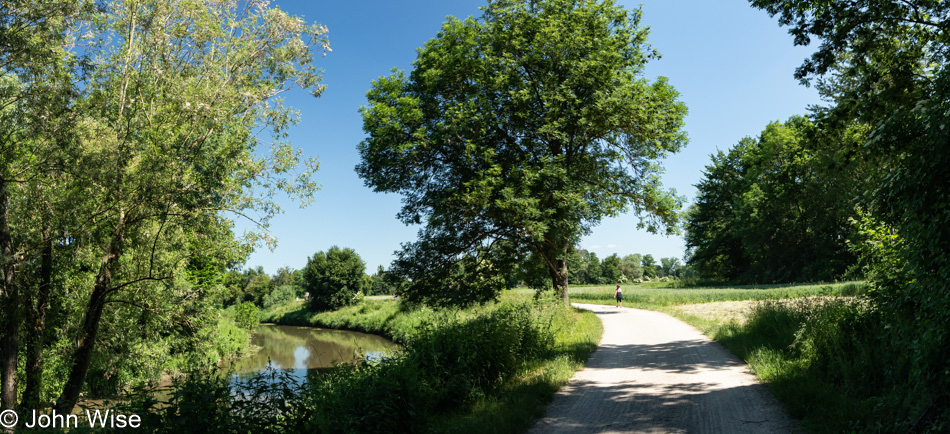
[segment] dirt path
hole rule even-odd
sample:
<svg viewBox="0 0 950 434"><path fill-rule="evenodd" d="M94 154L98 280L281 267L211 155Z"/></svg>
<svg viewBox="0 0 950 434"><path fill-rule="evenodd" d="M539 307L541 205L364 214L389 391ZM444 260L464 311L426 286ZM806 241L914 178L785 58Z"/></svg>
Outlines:
<svg viewBox="0 0 950 434"><path fill-rule="evenodd" d="M545 416L534 425L528 433L619 433L638 432L661 433L778 433L801 432L796 423L788 418L764 385L756 381L742 361L692 327L664 313L608 306L575 304L575 306L594 311L603 322L604 332L601 342L584 369L576 373L569 383L557 393Z"/></svg>

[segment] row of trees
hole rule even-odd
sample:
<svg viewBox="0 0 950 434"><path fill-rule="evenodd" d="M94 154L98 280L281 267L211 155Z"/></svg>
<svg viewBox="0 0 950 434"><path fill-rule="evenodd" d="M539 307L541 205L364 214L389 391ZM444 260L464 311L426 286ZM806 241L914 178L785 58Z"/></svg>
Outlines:
<svg viewBox="0 0 950 434"><path fill-rule="evenodd" d="M278 269L275 275L270 276L260 267L240 271L232 270L227 272L221 281L226 290L220 294L223 306L245 302L250 302L264 309L285 304L296 299L308 297L310 309L316 311L331 310L359 302L366 295L390 295L403 292L408 283L397 275L386 272L380 265L374 275L365 274L365 263L353 249L334 246L326 251L319 251L309 258L305 267L299 271L286 267ZM636 282L660 278L683 278L695 276L690 267L682 264L678 258L662 258L658 264L652 255L631 254L623 257L613 254L601 261L594 252L576 248L568 258L571 282L578 284L606 284ZM529 260L520 264L514 264L512 273L504 277L507 288L523 285L530 285L532 276L543 276L544 270ZM444 281L445 286L453 285L453 281Z"/></svg>
<svg viewBox="0 0 950 434"><path fill-rule="evenodd" d="M391 295L395 293L398 283L380 265L374 275L366 275L364 261L353 249L334 246L326 251L319 251L309 258L304 268L297 270L287 267L279 268L274 275L268 275L260 266L243 270L230 270L224 273L220 281L223 289L218 295L217 304L222 307L248 302L265 309L286 304L294 300L307 298L311 309L319 311L334 309L357 302L365 295Z"/></svg>
<svg viewBox="0 0 950 434"><path fill-rule="evenodd" d="M267 220L279 210L271 197L281 190L308 202L315 188L310 176L317 167L283 141L285 129L296 117L274 97L294 87L319 94L323 88L313 62L314 52L326 47L325 30L259 2L171 1L4 0L0 5L0 333L0 399L4 408L43 408L54 400L59 413L70 413L89 379L113 378L121 366L147 367L151 376L160 373L169 353L187 354L204 344L205 327L216 322L207 301L215 298L221 272L245 259L250 247L264 239L264 232L236 242L228 216L246 216L266 229Z"/></svg>
<svg viewBox="0 0 950 434"><path fill-rule="evenodd" d="M847 240L855 234L848 220L854 216L856 202L879 173L871 162L855 151L868 136L868 127L862 124L851 125L839 130L828 130L804 116L795 116L784 122L771 123L757 138L747 137L727 152L718 151L697 187L698 197L688 212L685 227L688 260L703 277L748 283L761 282L827 281L846 275L860 275L856 269L857 255L849 249Z"/></svg>
<svg viewBox="0 0 950 434"><path fill-rule="evenodd" d="M272 276L267 274L261 266L240 271L236 270L230 270L225 273L221 280L224 290L220 295L219 304L223 307L244 302L250 302L261 308L268 308L280 305L304 296L302 280L302 272L288 267L282 267Z"/></svg>

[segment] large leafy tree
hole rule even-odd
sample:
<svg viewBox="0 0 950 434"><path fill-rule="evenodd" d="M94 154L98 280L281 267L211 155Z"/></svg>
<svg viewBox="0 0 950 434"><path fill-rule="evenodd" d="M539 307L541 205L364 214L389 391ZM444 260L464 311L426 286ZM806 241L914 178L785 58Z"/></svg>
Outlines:
<svg viewBox="0 0 950 434"><path fill-rule="evenodd" d="M606 283L613 284L620 283L625 281L624 277L620 270L622 262L619 256L615 253L607 257L601 262L601 283Z"/></svg>
<svg viewBox="0 0 950 434"><path fill-rule="evenodd" d="M812 0L750 0L751 4L776 17L781 25L788 27L796 45L810 45L813 39L820 41L815 52L795 71L795 77L807 84L817 79L824 94L835 102L833 111L847 123L853 118L866 122L876 122L891 115L898 107L914 105L933 91L928 83L935 77L934 72L950 60L950 4L940 0L859 0L847 2Z"/></svg>
<svg viewBox="0 0 950 434"><path fill-rule="evenodd" d="M638 279L641 279L643 275L643 269L641 264L642 256L639 254L631 254L623 257L620 269L628 282L632 282Z"/></svg>
<svg viewBox="0 0 950 434"><path fill-rule="evenodd" d="M69 250L68 246L55 246L54 241L73 219L71 197L76 192L64 185L67 156L75 143L74 124L77 118L68 109L78 95L73 82L82 77L80 57L68 50L71 44L66 32L89 7L88 1L54 1L11 0L0 3L0 132L0 216L0 316L2 327L0 338L0 398L5 409L16 406L18 363L25 345L26 377L25 401L34 402L38 386L45 321L53 283L54 249ZM26 338L22 340L21 327L27 331Z"/></svg>
<svg viewBox="0 0 950 434"><path fill-rule="evenodd" d="M565 261L579 238L603 218L632 210L642 218L641 225L652 231L674 232L681 199L660 186L658 160L682 147L687 140L681 129L686 106L677 100L678 93L662 78L652 82L642 77L644 64L658 55L646 44L648 30L640 26L640 10L628 12L610 1L572 0L519 1L495 0L488 3L479 19L448 19L437 36L420 49L410 75L398 72L374 81L368 95L369 106L361 109L368 137L358 145L362 160L356 171L374 191L403 193L405 203L398 217L407 224L426 223L418 241L404 246L390 270L410 278L406 297L440 303L444 296L454 300L467 299L449 294L441 282L464 257L481 264L491 257L518 260L530 252L545 265L551 282L567 303L568 269ZM464 266L470 274L455 287L477 301L492 297L502 285L489 276L510 271L507 263Z"/></svg>
<svg viewBox="0 0 950 434"><path fill-rule="evenodd" d="M295 86L320 94L320 77L312 63L315 49L326 45L323 26L311 26L262 2L172 1L111 1L77 15L75 2L31 1L4 2L0 20L3 73L15 73L26 90L65 82L69 104L60 104L58 112L33 103L12 105L14 126L41 133L7 135L2 151L17 158L4 160L0 200L7 214L1 223L2 266L19 259L22 270L53 270L57 282L69 279L68 316L59 326L68 344L57 352L68 355L57 408L68 412L77 400L91 366L122 352L122 328L149 323L154 332L163 320L190 322L212 285L209 272L230 266L262 237L250 237L244 245L235 242L228 215L246 216L263 227L278 210L271 197L278 191L288 192L308 202L315 187L310 178L316 162L303 160L283 139L285 129L296 117L274 97ZM22 310L41 320L48 283L41 277L35 286L26 275L9 279L0 292L6 324ZM71 38L80 38L86 74L59 81L28 68L26 59L53 71L68 70ZM17 327L4 327L3 360L18 358ZM3 375L3 390L16 389L16 375ZM45 108L35 116L46 123L22 123L36 107ZM52 264L72 264L75 268L53 269L46 265L48 255ZM29 33L47 28L49 39ZM21 255L6 255L9 244ZM59 132L58 125L67 125L69 134ZM4 405L13 405L4 394Z"/></svg>

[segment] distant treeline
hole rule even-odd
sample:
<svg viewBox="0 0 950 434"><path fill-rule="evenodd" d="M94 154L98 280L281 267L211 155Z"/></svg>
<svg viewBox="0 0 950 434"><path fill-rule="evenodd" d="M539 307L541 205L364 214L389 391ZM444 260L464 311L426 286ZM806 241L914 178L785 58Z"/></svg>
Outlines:
<svg viewBox="0 0 950 434"><path fill-rule="evenodd" d="M326 252L318 252L309 259L306 268L297 270L290 267L279 268L273 275L268 275L261 266L239 270L234 269L226 272L221 282L225 289L222 293L221 305L225 307L244 302L250 302L265 310L294 300L338 292L344 288L348 298L373 295L390 295L397 294L403 279L391 274L380 265L374 274L365 274L365 265L360 257L353 249L333 247ZM595 253L584 249L575 249L568 258L569 282L574 285L633 283L654 280L667 280L697 277L693 267L683 264L679 258L672 257L656 259L650 254L629 254L622 257L615 253L601 260ZM530 258L506 278L509 287L532 286L532 278L543 284L547 284L545 270L534 267ZM341 300L337 307L347 304ZM352 264L347 268L340 264Z"/></svg>
<svg viewBox="0 0 950 434"><path fill-rule="evenodd" d="M639 282L658 279L676 279L688 277L692 277L695 273L691 267L683 264L677 257L661 258L658 263L651 254L631 254L621 257L616 253L600 260L595 253L582 249L577 249L568 259L569 282L574 285L583 284L610 284Z"/></svg>

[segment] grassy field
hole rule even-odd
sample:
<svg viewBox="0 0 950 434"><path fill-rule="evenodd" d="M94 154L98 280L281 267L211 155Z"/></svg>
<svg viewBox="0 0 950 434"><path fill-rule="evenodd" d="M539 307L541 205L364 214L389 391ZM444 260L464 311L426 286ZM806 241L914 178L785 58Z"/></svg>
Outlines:
<svg viewBox="0 0 950 434"><path fill-rule="evenodd" d="M798 298L812 296L852 296L863 292L866 286L863 282L851 282L784 285L763 285L715 287L691 286L682 288L683 282L664 282L645 285L622 285L624 307L659 310L678 305L717 302ZM571 287L570 296L573 302L600 304L614 304L614 285L588 286ZM530 289L519 289L518 291L530 292Z"/></svg>

